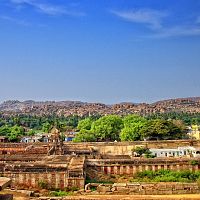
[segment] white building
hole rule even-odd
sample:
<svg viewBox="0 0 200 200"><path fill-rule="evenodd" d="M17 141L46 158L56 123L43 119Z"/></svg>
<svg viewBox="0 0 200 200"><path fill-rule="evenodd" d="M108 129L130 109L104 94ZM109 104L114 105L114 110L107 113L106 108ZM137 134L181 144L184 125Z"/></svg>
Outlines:
<svg viewBox="0 0 200 200"><path fill-rule="evenodd" d="M26 136L22 138L20 142L23 143L31 143L40 142L41 137L39 136Z"/></svg>
<svg viewBox="0 0 200 200"><path fill-rule="evenodd" d="M190 147L179 147L176 149L154 149L156 148L148 149L151 151L152 155L154 155L156 157L200 157L200 149L199 149L192 147L188 146Z"/></svg>

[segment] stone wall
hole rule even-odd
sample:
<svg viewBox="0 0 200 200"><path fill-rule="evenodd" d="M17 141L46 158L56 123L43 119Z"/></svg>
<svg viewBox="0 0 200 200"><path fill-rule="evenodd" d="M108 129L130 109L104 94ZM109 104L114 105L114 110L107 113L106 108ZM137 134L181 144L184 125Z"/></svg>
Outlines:
<svg viewBox="0 0 200 200"><path fill-rule="evenodd" d="M191 161L195 159L188 159L184 158L180 159L170 158L162 159L158 158L148 159L136 158L134 159L88 159L86 165L87 163L87 169L89 172L91 168L94 174L96 172L97 175L100 171L102 174L106 174L127 175L132 175L138 172L143 172L141 171L149 170L156 171L161 169L168 170L172 170L176 171L187 170L196 171L200 170L200 164L200 160L196 159L199 163L199 164L195 165L191 165Z"/></svg>
<svg viewBox="0 0 200 200"><path fill-rule="evenodd" d="M66 149L66 152L72 150L70 151L75 151L79 149L88 149L88 150L92 149L97 153L95 154L108 155L131 155L132 149L136 147L141 145L146 147L149 148L175 148L189 146L200 147L200 140L166 140L162 141L145 141L125 142L101 142L75 143L70 143L65 142L63 148Z"/></svg>
<svg viewBox="0 0 200 200"><path fill-rule="evenodd" d="M69 187L76 187L81 189L84 188L85 181L85 177L84 172L85 161L84 157L56 156L43 157L43 161L33 162L10 162L0 163L0 171L2 176L6 177L11 178L13 187L31 188L37 188L42 186L49 188L56 188L63 189Z"/></svg>
<svg viewBox="0 0 200 200"><path fill-rule="evenodd" d="M63 189L69 187L71 187L84 188L85 180L84 178L69 178L65 172L52 172L44 173L46 172L41 173L35 172L27 172L27 173L18 171L20 172L18 172L12 173L14 172L7 172L3 174L6 177L8 177L12 179L12 187L32 188L36 188L41 187L41 185L42 183L45 189L45 187L52 188L56 188Z"/></svg>
<svg viewBox="0 0 200 200"><path fill-rule="evenodd" d="M106 155L130 155L133 148L138 145L140 146L141 145L145 146L149 148L174 148L188 146L200 147L200 140L167 140L163 141L147 141L125 142L99 142L79 143L65 142L63 148L65 153L78 152L78 154L89 154L92 152L97 154ZM2 154L2 151L6 151L8 154L13 153L20 153L24 152L32 154L35 152L36 153L47 153L47 151L51 148L53 144L51 143L27 143L29 144L21 143L0 143L0 154ZM30 152L26 150L25 149L29 146L34 146L34 150L32 148Z"/></svg>
<svg viewBox="0 0 200 200"><path fill-rule="evenodd" d="M114 183L113 185L107 184L99 184L96 188L97 192L100 194L118 194L147 195L161 195L180 194L198 194L200 193L200 189L198 184L196 183L177 183L174 182L170 183ZM85 188L89 189L94 186L92 184L88 184Z"/></svg>
<svg viewBox="0 0 200 200"><path fill-rule="evenodd" d="M85 182L84 178L68 178L66 173L62 172L41 173L22 173L19 172L15 173L5 173L4 176L9 177L12 179L12 187L15 187L36 188L40 187L42 183L45 186L43 187L56 188L63 189L69 187L71 187L84 188L84 184Z"/></svg>

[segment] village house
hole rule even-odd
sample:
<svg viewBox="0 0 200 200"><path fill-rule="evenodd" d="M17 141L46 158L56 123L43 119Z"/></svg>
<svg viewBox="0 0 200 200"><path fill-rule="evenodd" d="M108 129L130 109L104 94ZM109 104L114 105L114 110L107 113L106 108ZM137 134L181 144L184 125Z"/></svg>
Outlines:
<svg viewBox="0 0 200 200"><path fill-rule="evenodd" d="M0 143L3 143L8 142L8 137L4 136L0 136Z"/></svg>
<svg viewBox="0 0 200 200"><path fill-rule="evenodd" d="M40 139L41 141L41 136L26 136L20 139L22 140L19 142L24 143L30 143L41 142Z"/></svg>
<svg viewBox="0 0 200 200"><path fill-rule="evenodd" d="M71 131L64 134L65 139L64 137L64 140L66 142L71 142L75 136L76 134L76 132L75 131Z"/></svg>
<svg viewBox="0 0 200 200"><path fill-rule="evenodd" d="M200 127L197 125L193 125L188 127L187 128L189 137L193 139L195 139L199 140L200 138Z"/></svg>

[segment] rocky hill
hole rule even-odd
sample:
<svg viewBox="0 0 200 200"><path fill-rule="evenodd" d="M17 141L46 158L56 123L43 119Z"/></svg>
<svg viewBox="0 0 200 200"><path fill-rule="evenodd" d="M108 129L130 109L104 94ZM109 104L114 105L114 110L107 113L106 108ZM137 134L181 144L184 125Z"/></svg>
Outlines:
<svg viewBox="0 0 200 200"><path fill-rule="evenodd" d="M58 101L60 102L52 101L38 102L30 100L21 102L16 100L14 101L6 101L0 104L0 112L6 115L15 114L28 114L41 116L42 115L51 115L51 114L68 116L71 115L77 115L81 116L88 115L94 115L98 114L102 115L113 114L117 114L122 115L136 113L144 115L149 114L155 113L178 112L196 113L200 113L200 97L193 97L189 98L182 98L165 100L156 102L151 104L143 103L136 104L132 103L126 103L126 102L118 104L108 105L100 103L91 103L76 101Z"/></svg>

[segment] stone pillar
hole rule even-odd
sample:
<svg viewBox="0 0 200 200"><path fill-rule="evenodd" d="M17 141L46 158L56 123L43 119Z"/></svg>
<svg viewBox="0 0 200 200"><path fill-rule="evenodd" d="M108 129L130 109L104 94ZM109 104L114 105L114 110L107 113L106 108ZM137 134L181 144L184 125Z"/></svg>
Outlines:
<svg viewBox="0 0 200 200"><path fill-rule="evenodd" d="M47 173L47 181L50 186L52 179L52 178L50 173Z"/></svg>
<svg viewBox="0 0 200 200"><path fill-rule="evenodd" d="M152 171L156 171L155 165L152 165Z"/></svg>
<svg viewBox="0 0 200 200"><path fill-rule="evenodd" d="M35 173L35 183L38 188L39 178L39 174L37 173Z"/></svg>
<svg viewBox="0 0 200 200"><path fill-rule="evenodd" d="M68 186L68 177L66 172L64 175L64 188L67 188Z"/></svg>
<svg viewBox="0 0 200 200"><path fill-rule="evenodd" d="M60 188L63 189L64 189L64 180L65 182L64 177L64 173L62 171L60 174Z"/></svg>
<svg viewBox="0 0 200 200"><path fill-rule="evenodd" d="M19 176L19 184L23 184L24 182L24 177L22 173L20 173Z"/></svg>
<svg viewBox="0 0 200 200"><path fill-rule="evenodd" d="M145 170L149 170L149 165L145 165Z"/></svg>
<svg viewBox="0 0 200 200"><path fill-rule="evenodd" d="M133 166L129 166L130 173L128 174L132 175L133 173Z"/></svg>
<svg viewBox="0 0 200 200"><path fill-rule="evenodd" d="M104 174L104 166L101 166L101 170Z"/></svg>
<svg viewBox="0 0 200 200"><path fill-rule="evenodd" d="M36 187L35 180L35 174L31 174L31 186Z"/></svg>
<svg viewBox="0 0 200 200"><path fill-rule="evenodd" d="M55 175L55 186L56 188L60 188L60 175L61 174L57 173Z"/></svg>
<svg viewBox="0 0 200 200"><path fill-rule="evenodd" d="M111 167L109 166L107 166L107 174L111 174Z"/></svg>
<svg viewBox="0 0 200 200"><path fill-rule="evenodd" d="M18 184L19 182L19 173L17 173L13 174L14 178L12 180L12 185L14 185L14 186Z"/></svg>
<svg viewBox="0 0 200 200"><path fill-rule="evenodd" d="M194 168L195 172L196 171L200 170L198 169L198 165L195 165Z"/></svg>
<svg viewBox="0 0 200 200"><path fill-rule="evenodd" d="M173 170L173 165L170 165L170 170Z"/></svg>
<svg viewBox="0 0 200 200"><path fill-rule="evenodd" d="M28 186L29 186L29 174L27 173L25 174L24 175L24 184Z"/></svg>
<svg viewBox="0 0 200 200"><path fill-rule="evenodd" d="M120 166L120 175L123 175L124 171L123 173L123 166Z"/></svg>
<svg viewBox="0 0 200 200"><path fill-rule="evenodd" d="M51 184L52 188L55 188L56 186L56 173L54 172L55 173L51 173L52 178L51 179Z"/></svg>
<svg viewBox="0 0 200 200"><path fill-rule="evenodd" d="M143 166L141 164L139 167L139 172L142 172L143 170Z"/></svg>
<svg viewBox="0 0 200 200"><path fill-rule="evenodd" d="M137 173L137 166L133 166L133 174Z"/></svg>
<svg viewBox="0 0 200 200"><path fill-rule="evenodd" d="M128 166L126 166L126 174L130 174L130 167Z"/></svg>
<svg viewBox="0 0 200 200"><path fill-rule="evenodd" d="M114 174L118 174L118 167L116 166L114 166Z"/></svg>
<svg viewBox="0 0 200 200"><path fill-rule="evenodd" d="M159 166L158 164L158 170L161 170L162 169L160 164Z"/></svg>
<svg viewBox="0 0 200 200"><path fill-rule="evenodd" d="M104 174L107 174L108 170L107 171L107 166L104 166Z"/></svg>

